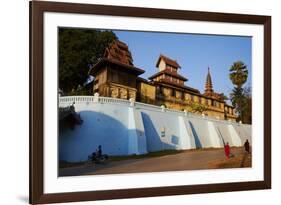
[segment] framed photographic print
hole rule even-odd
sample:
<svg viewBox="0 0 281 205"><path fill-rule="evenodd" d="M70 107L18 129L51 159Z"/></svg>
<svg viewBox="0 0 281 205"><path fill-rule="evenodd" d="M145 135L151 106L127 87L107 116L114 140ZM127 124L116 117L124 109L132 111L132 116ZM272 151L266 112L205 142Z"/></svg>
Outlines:
<svg viewBox="0 0 281 205"><path fill-rule="evenodd" d="M30 204L141 197L233 191L271 188L271 16L265 16L173 10L66 3L30 1Z"/></svg>

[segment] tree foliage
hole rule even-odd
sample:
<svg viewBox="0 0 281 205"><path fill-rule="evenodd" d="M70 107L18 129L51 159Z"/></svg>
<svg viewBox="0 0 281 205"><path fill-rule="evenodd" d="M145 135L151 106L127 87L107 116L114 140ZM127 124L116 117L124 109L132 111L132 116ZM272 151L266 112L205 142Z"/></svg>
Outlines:
<svg viewBox="0 0 281 205"><path fill-rule="evenodd" d="M219 96L220 94L220 99L224 101L225 101L229 99L224 93L220 93Z"/></svg>
<svg viewBox="0 0 281 205"><path fill-rule="evenodd" d="M234 87L231 94L230 95L230 99L232 103L232 104L235 108L238 115L238 119L236 120L240 121L240 120L244 123L251 123L251 102L252 104L251 95L251 87L245 88L243 86L247 80L248 76L248 70L246 65L241 61L238 61L233 63L229 70L230 72L229 77L232 82L234 85Z"/></svg>
<svg viewBox="0 0 281 205"><path fill-rule="evenodd" d="M247 66L241 61L237 61L235 62L234 62L229 71L230 71L229 77L233 84L237 86L238 87L242 87L245 82L246 82L248 77L248 73Z"/></svg>
<svg viewBox="0 0 281 205"><path fill-rule="evenodd" d="M232 103L232 104L235 108L239 118L238 120L241 120L241 118L243 114L243 108L245 101L243 90L243 88L239 87L234 87L231 94L230 95L230 99Z"/></svg>
<svg viewBox="0 0 281 205"><path fill-rule="evenodd" d="M246 123L251 124L252 122L252 92L251 87L248 87L244 88L244 95L245 99L244 104L245 102L244 107L244 112L242 121Z"/></svg>
<svg viewBox="0 0 281 205"><path fill-rule="evenodd" d="M194 113L201 114L207 110L208 109L207 106L204 105L196 102L189 101L188 104L187 111L190 112Z"/></svg>
<svg viewBox="0 0 281 205"><path fill-rule="evenodd" d="M106 48L110 42L117 38L115 34L111 31L105 31L89 29L63 28L59 28L59 87L67 94L76 90L79 85L83 85L88 76L89 66L95 64L97 61L103 54Z"/></svg>

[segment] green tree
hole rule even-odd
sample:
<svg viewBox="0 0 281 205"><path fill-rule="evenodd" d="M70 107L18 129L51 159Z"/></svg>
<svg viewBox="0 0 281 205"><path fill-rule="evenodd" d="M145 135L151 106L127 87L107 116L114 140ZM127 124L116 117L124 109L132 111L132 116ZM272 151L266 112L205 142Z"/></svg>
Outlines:
<svg viewBox="0 0 281 205"><path fill-rule="evenodd" d="M207 110L207 107L206 106L196 102L193 102L189 101L188 104L187 111L190 112L194 113L201 114Z"/></svg>
<svg viewBox="0 0 281 205"><path fill-rule="evenodd" d="M242 121L245 123L250 124L252 123L252 94L251 87L245 87L244 90L244 104L243 108L244 112Z"/></svg>
<svg viewBox="0 0 281 205"><path fill-rule="evenodd" d="M246 107L246 99L245 92L243 86L247 80L248 76L248 70L246 65L241 61L237 61L233 63L229 70L230 72L229 77L232 82L234 85L234 87L231 94L230 95L230 99L238 114L238 121L242 120L244 123L244 118Z"/></svg>
<svg viewBox="0 0 281 205"><path fill-rule="evenodd" d="M106 47L115 39L117 39L116 35L111 31L104 31L89 29L63 28L59 28L59 87L63 90L65 94L69 94L76 91L79 85L83 85L88 76L89 66L95 64L100 57L102 57Z"/></svg>
<svg viewBox="0 0 281 205"><path fill-rule="evenodd" d="M224 93L220 93L220 99L224 101L228 100L229 99Z"/></svg>
<svg viewBox="0 0 281 205"><path fill-rule="evenodd" d="M234 87L232 91L232 93L230 93L230 99L232 103L232 104L235 108L238 115L238 119L237 119L238 121L242 120L243 110L243 108L245 100L243 90L243 88L239 87Z"/></svg>

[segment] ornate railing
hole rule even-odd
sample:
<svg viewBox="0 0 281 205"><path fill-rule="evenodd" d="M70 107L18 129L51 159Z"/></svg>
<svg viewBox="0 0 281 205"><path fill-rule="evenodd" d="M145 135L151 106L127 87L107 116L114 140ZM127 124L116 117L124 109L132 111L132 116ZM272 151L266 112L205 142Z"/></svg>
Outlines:
<svg viewBox="0 0 281 205"><path fill-rule="evenodd" d="M88 102L97 103L102 103L115 104L119 104L130 105L130 101L122 99L106 97L92 96L67 96L65 97L59 97L59 105L63 105L63 106L67 105L65 104L70 105L74 103Z"/></svg>
<svg viewBox="0 0 281 205"><path fill-rule="evenodd" d="M59 107L64 107L72 105L74 103L92 103L111 104L115 104L129 106L134 107L137 109L141 109L157 111L162 112L173 113L178 115L187 116L192 118L203 119L211 121L224 122L222 123L233 124L241 124L236 122L225 120L215 118L199 114L197 114L185 111L181 111L172 109L165 108L164 106L159 106L138 102L136 102L132 99L128 100L116 98L105 97L101 97L97 94L93 95L95 96L69 96L59 97Z"/></svg>

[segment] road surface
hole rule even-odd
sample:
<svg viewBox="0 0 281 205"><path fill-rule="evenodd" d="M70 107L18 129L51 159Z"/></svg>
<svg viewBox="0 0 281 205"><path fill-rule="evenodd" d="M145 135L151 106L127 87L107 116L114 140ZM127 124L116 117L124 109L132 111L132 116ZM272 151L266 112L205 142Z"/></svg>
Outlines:
<svg viewBox="0 0 281 205"><path fill-rule="evenodd" d="M154 157L137 159L127 159L129 160L107 162L106 164L102 164L87 166L81 166L65 168L61 168L59 172L59 176L70 176L85 175L110 174L131 173L150 172L173 171L194 170L205 169L209 169L208 164L212 162L225 159L224 150L222 149L208 149L206 150L192 150L186 151L176 154L172 154L158 157ZM244 153L244 149L241 147L239 148L231 148L231 152L236 156L240 155Z"/></svg>

